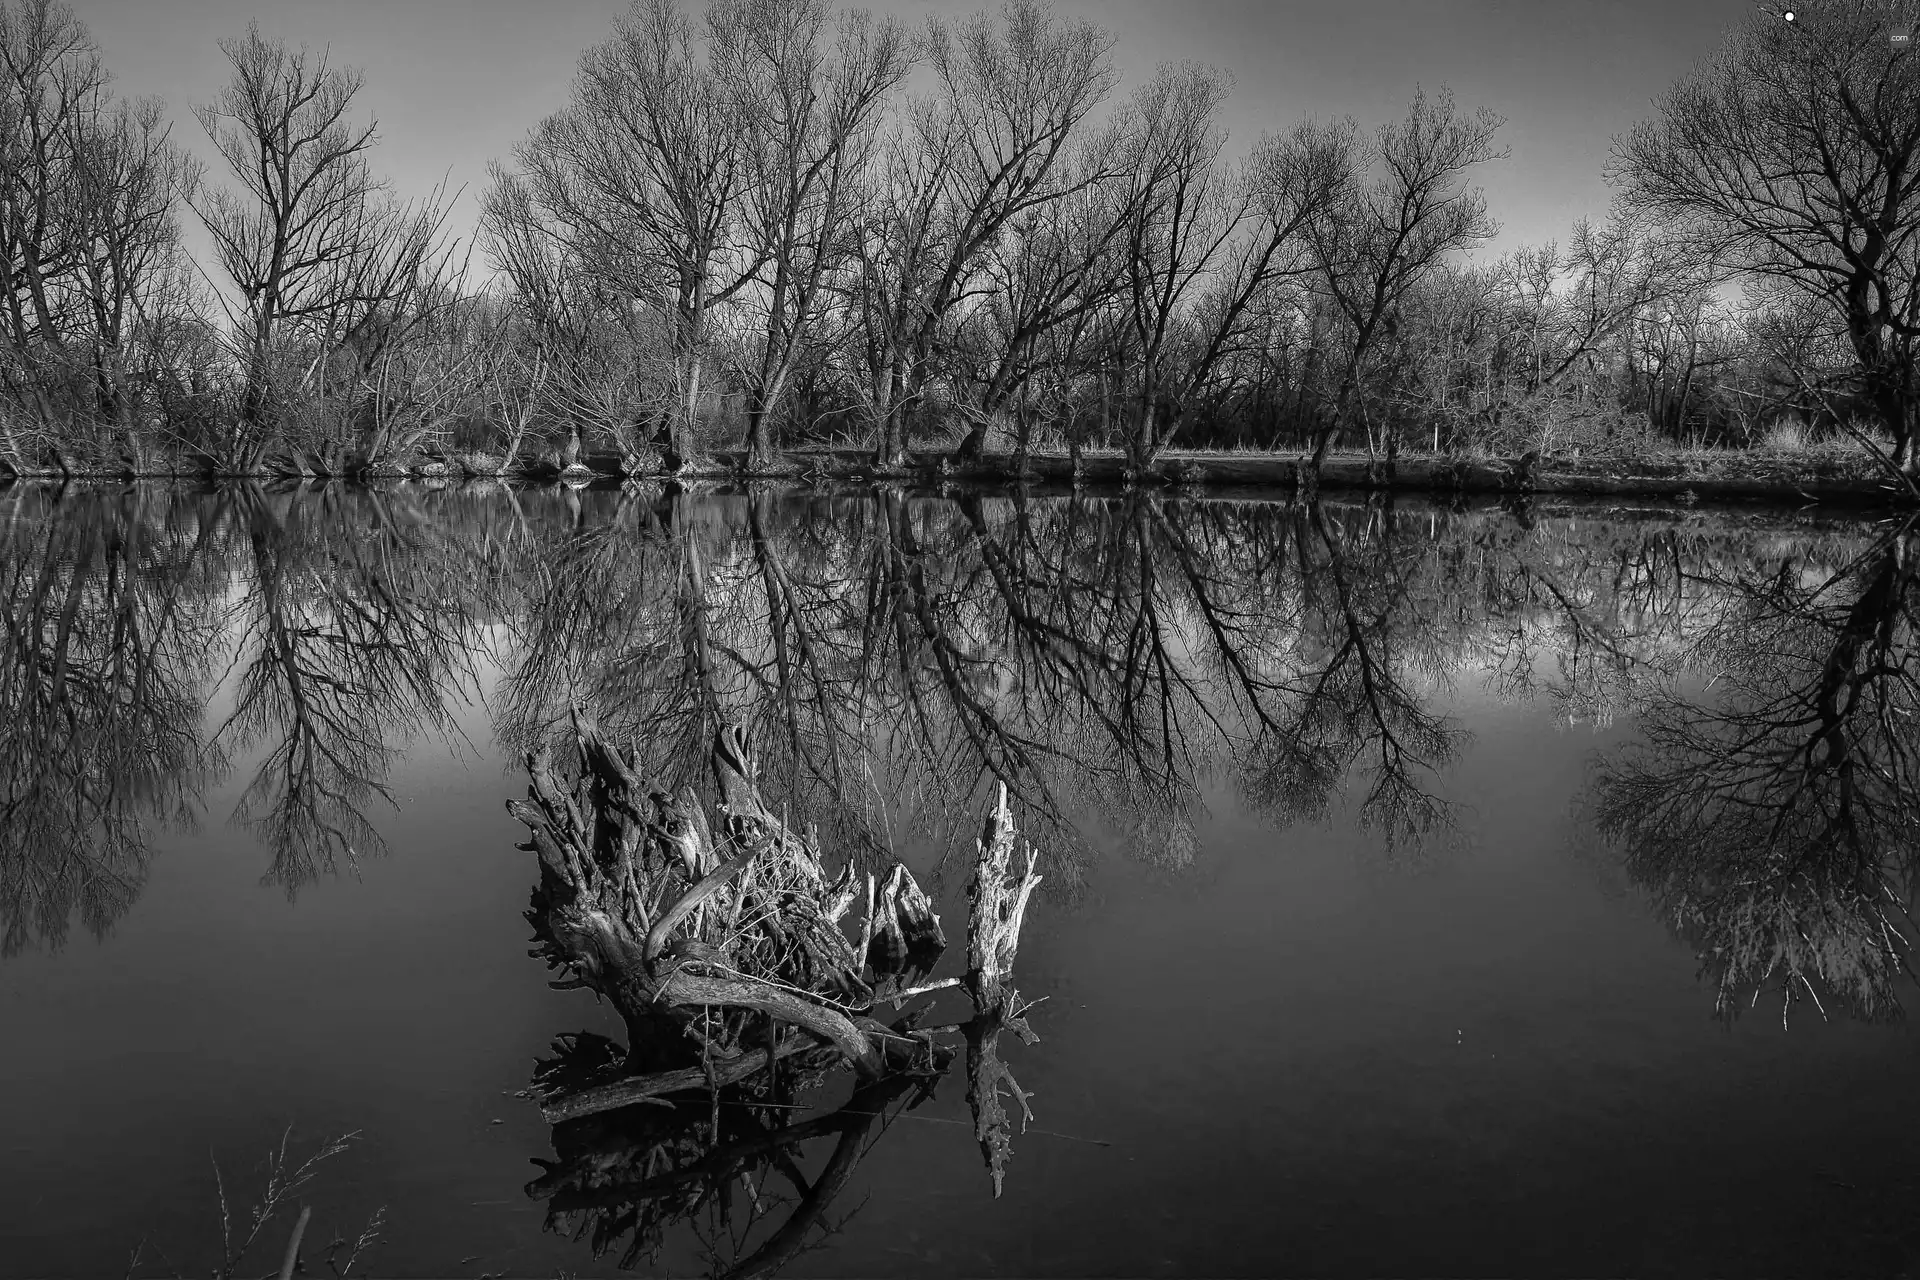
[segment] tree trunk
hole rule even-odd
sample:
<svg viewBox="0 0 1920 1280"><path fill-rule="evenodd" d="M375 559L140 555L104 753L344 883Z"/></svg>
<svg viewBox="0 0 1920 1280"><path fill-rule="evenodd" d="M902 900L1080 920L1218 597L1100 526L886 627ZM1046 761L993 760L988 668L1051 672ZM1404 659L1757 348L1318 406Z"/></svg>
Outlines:
<svg viewBox="0 0 1920 1280"><path fill-rule="evenodd" d="M906 461L904 443L904 400L905 366L904 359L896 353L886 367L875 403L880 412L873 464L876 468L889 471L904 468Z"/></svg>
<svg viewBox="0 0 1920 1280"><path fill-rule="evenodd" d="M1920 404L1895 380L1900 377L1898 371L1888 371L1879 381L1874 398L1878 412L1892 439L1893 445L1892 462L1901 473L1910 478L1920 476L1920 468L1916 454L1916 428L1920 428Z"/></svg>
<svg viewBox="0 0 1920 1280"><path fill-rule="evenodd" d="M770 468L777 460L771 437L769 412L758 392L750 392L747 414L747 428L745 442L749 469L758 471Z"/></svg>
<svg viewBox="0 0 1920 1280"><path fill-rule="evenodd" d="M683 383L685 390L684 412L677 415L672 427L674 449L684 461L698 456L698 412L703 370L701 357L695 352L684 356L684 373Z"/></svg>
<svg viewBox="0 0 1920 1280"><path fill-rule="evenodd" d="M1155 403L1149 394L1143 397L1128 433L1126 448L1129 466L1136 471L1144 471L1152 461L1156 444Z"/></svg>

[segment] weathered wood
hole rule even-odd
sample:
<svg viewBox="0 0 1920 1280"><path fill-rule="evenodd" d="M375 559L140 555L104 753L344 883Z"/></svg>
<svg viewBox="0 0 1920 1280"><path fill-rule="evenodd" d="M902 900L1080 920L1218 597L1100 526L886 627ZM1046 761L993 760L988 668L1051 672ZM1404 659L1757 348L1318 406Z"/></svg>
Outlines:
<svg viewBox="0 0 1920 1280"><path fill-rule="evenodd" d="M884 882L875 890L872 911L874 929L862 954L877 976L928 972L946 948L947 941L930 901L902 864L896 864Z"/></svg>
<svg viewBox="0 0 1920 1280"><path fill-rule="evenodd" d="M968 1099L997 1197L1001 1192L1013 1134L1007 1096L1029 1120L1028 1097L998 1052L1004 1032L1034 1042L1012 976L1025 914L1040 877L1035 849L1018 839L1006 790L1001 786L981 837L970 892L966 970L962 977L922 982L947 947L939 916L904 864L878 878L848 865L830 880L815 847L787 827L759 794L743 737L730 725L717 732L711 758L719 801L710 827L694 794L668 795L639 777L636 754L622 754L585 723L577 724L580 771L569 778L547 753L529 757L529 797L508 807L528 828L543 876L530 913L544 957L610 1002L628 1024L630 1078L596 1083L541 1099L546 1120L561 1123L706 1089L712 1092L711 1142L719 1142L721 1088L770 1089L778 1061L813 1049L851 1064L866 1082L944 1072L954 1053L934 1039L958 1031L966 1035ZM878 1000L898 1008L951 987L964 989L974 1009L972 1019L910 1032L928 1005L919 1005L891 1027L866 1016ZM853 941L840 923L863 889L867 905ZM817 1209L839 1186L829 1177L804 1196ZM613 1204L623 1192L591 1192L592 1203ZM680 1174L660 1183L649 1174L644 1186L681 1186ZM777 1048L767 1048L776 1025L789 1031Z"/></svg>
<svg viewBox="0 0 1920 1280"><path fill-rule="evenodd" d="M863 976L863 961L839 926L852 881L851 869L829 885L816 850L775 816L758 794L742 737L731 725L716 733L712 758L727 859L719 862L696 798L651 788L638 776L636 756L612 748L590 724L577 721L579 775L565 778L548 751L528 757L529 795L508 807L530 830L529 848L539 856L543 879L530 914L544 957L608 1000L628 1024L631 1049L643 1038L659 1040L663 1021L685 1020L719 1008L734 1020L761 1013L806 1031L839 1050L864 1075L880 1071L883 1052L848 1016L872 1006L873 986ZM908 952L929 965L945 945L926 898L901 865L890 874L884 907L897 934L906 915Z"/></svg>
<svg viewBox="0 0 1920 1280"><path fill-rule="evenodd" d="M1005 1012L1013 993L1009 983L1029 898L1043 878L1035 872L1037 852L1027 844L1024 871L1015 877L1013 870L1017 839L1004 782L998 786L997 803L988 818L979 845L975 874L969 886L971 913L968 938L967 989L980 1016L996 1016Z"/></svg>
<svg viewBox="0 0 1920 1280"><path fill-rule="evenodd" d="M1032 1120L1029 1098L997 1051L1001 1034L1010 1029L1026 1044L1037 1040L1023 1016L1025 1010L1010 980L1028 903L1041 878L1035 871L1037 852L1026 844L1024 871L1014 874L1017 836L1003 783L978 845L975 875L969 887L971 898L968 965L965 985L976 1010L976 1018L966 1026L968 1097L975 1124L975 1135L989 1168L996 1198L1002 1194L1005 1168L1011 1153L1012 1124L1001 1096L1003 1088L1018 1101L1024 1122Z"/></svg>
<svg viewBox="0 0 1920 1280"><path fill-rule="evenodd" d="M803 1028L839 1050L864 1075L878 1074L881 1063L881 1049L844 1014L767 983L744 979L720 979L673 972L659 986L657 1000L684 1007L725 1006L755 1010Z"/></svg>
<svg viewBox="0 0 1920 1280"><path fill-rule="evenodd" d="M670 934L702 903L713 897L751 863L758 853L758 849L750 849L725 862L706 875L683 895L648 931L643 953L646 962L650 967L660 955Z"/></svg>
<svg viewBox="0 0 1920 1280"><path fill-rule="evenodd" d="M629 1106L657 1102L672 1094L713 1086L722 1087L750 1078L772 1063L817 1046L805 1037L794 1036L783 1041L772 1053L765 1049L748 1051L735 1058L710 1064L628 1078L574 1092L541 1104L542 1118L551 1125Z"/></svg>

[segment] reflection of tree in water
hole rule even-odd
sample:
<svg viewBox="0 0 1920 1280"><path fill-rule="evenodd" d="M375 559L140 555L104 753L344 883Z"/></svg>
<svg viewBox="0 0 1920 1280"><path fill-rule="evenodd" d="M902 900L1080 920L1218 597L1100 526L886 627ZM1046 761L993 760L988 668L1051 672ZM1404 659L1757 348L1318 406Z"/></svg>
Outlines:
<svg viewBox="0 0 1920 1280"><path fill-rule="evenodd" d="M912 571L893 553L885 503L818 499L798 512L764 494L748 499L666 499L628 494L603 519L574 533L555 554L545 588L531 603L520 639L521 657L507 688L504 737L526 747L563 723L574 703L585 705L612 734L640 745L644 769L671 789L704 786L706 746L722 716L752 722L764 789L789 805L795 826L816 825L827 843L874 852L887 846L883 801L903 779L885 774L886 749L935 753L955 708L971 704L988 671L965 655L950 661L955 696L934 701L917 680L898 695L884 676L898 638L911 637L912 613L889 607L896 597L913 592Z"/></svg>
<svg viewBox="0 0 1920 1280"><path fill-rule="evenodd" d="M1427 707L1435 690L1446 686L1455 654L1438 613L1445 597L1430 570L1431 545L1404 534L1390 509L1337 513L1315 508L1297 514L1293 526L1303 643L1299 654L1277 668L1280 697L1263 713L1261 738L1249 759L1248 790L1255 803L1290 820L1313 819L1325 812L1342 786L1363 791L1357 812L1362 824L1379 832L1390 850L1452 828L1451 806L1437 793L1437 774L1459 750L1460 732Z"/></svg>
<svg viewBox="0 0 1920 1280"><path fill-rule="evenodd" d="M1594 785L1594 810L1601 829L1623 847L1628 870L1697 949L1717 985L1717 1008L1725 1015L1771 989L1783 998L1783 1019L1797 999L1835 1000L1866 1018L1893 1013L1910 966L1910 921L1916 852L1920 854L1919 687L1915 668L1916 540L1908 526L1837 571L1787 557L1775 572L1701 575L1721 601L1712 622L1698 629L1674 670L1649 682L1641 700L1641 742L1602 760Z"/></svg>
<svg viewBox="0 0 1920 1280"><path fill-rule="evenodd" d="M1545 698L1561 724L1609 727L1620 712L1630 710L1648 673L1672 663L1698 633L1716 626L1728 602L1715 583L1744 571L1754 560L1753 541L1733 529L1703 530L1655 522L1645 526L1584 521L1579 533L1502 524L1482 528L1473 540L1472 553L1482 562L1472 603L1481 632L1473 643L1498 695L1517 702ZM1819 538L1782 539L1796 553L1821 542Z"/></svg>
<svg viewBox="0 0 1920 1280"><path fill-rule="evenodd" d="M38 943L58 946L75 915L98 934L128 910L142 883L156 830L191 819L205 787L223 776L233 754L264 746L264 753L239 812L260 830L273 856L268 878L293 888L348 852L378 843L367 815L397 751L422 730L449 732L448 703L471 687L478 631L500 594L510 552L491 531L496 513L444 500L429 514L417 502L361 493L267 495L251 488L194 498L159 488L59 494L22 486L0 500L0 947L9 954ZM210 738L203 717L232 652L235 710Z"/></svg>
<svg viewBox="0 0 1920 1280"><path fill-rule="evenodd" d="M467 539L461 525L376 492L331 489L315 497L244 490L233 495L235 524L244 532L239 562L233 709L214 739L234 755L262 745L266 748L235 814L260 834L272 858L267 880L293 889L336 866L382 846L368 810L378 801L392 802L385 778L405 746L423 734L455 735L452 706L473 691L488 588L495 580L482 559L490 543Z"/></svg>
<svg viewBox="0 0 1920 1280"><path fill-rule="evenodd" d="M967 833L954 823L993 782L1005 782L1042 846L1071 851L1086 814L1112 822L1141 856L1180 865L1192 858L1205 780L1238 777L1269 811L1292 821L1324 814L1349 777L1361 779L1359 813L1394 839L1419 839L1448 818L1432 779L1457 749L1457 732L1425 706L1446 668L1425 595L1400 567L1412 558L1390 513L1127 498L1119 501L809 497L758 492L749 497L626 497L567 537L525 619L504 719L506 738L524 748L557 729L576 702L647 754L646 769L672 787L699 784L705 740L721 715L752 723L769 790L842 847L886 848L890 820L912 821L946 848Z"/></svg>
<svg viewBox="0 0 1920 1280"><path fill-rule="evenodd" d="M189 820L201 782L218 761L199 738L200 709L215 650L218 578L201 559L208 535L192 504L157 491L67 495L54 502L24 489L2 499L5 532L0 537L0 784L0 954L11 955L34 943L58 947L76 912L88 930L101 935L128 909L142 885L156 828Z"/></svg>
<svg viewBox="0 0 1920 1280"><path fill-rule="evenodd" d="M1851 570L1754 574L1754 536L1726 522L1515 520L1376 505L872 494L497 494L236 491L190 499L154 491L62 497L22 488L0 499L0 899L9 950L60 938L74 914L102 929L132 901L155 830L184 816L241 751L254 756L242 811L272 851L272 879L292 886L378 841L372 826L397 754L423 734L448 734L486 638L499 626L515 649L495 723L508 745L533 746L583 703L672 790L709 788L704 745L722 719L748 722L765 792L833 847L877 854L911 830L953 849L994 780L1007 783L1025 826L1069 872L1084 830L1175 870L1195 857L1209 788L1226 786L1277 822L1315 821L1345 803L1392 851L1442 838L1451 813L1436 781L1460 741L1434 704L1454 678L1480 675L1501 698L1546 697L1563 721L1605 723L1618 710L1646 712L1648 746L1610 761L1601 792L1618 844L1726 980L1725 1001L1767 972L1883 1010L1905 954L1897 936L1910 815L1910 532ZM1837 566L1859 553L1858 535L1809 525L1771 528L1767 562ZM209 744L202 721L228 653L233 711Z"/></svg>

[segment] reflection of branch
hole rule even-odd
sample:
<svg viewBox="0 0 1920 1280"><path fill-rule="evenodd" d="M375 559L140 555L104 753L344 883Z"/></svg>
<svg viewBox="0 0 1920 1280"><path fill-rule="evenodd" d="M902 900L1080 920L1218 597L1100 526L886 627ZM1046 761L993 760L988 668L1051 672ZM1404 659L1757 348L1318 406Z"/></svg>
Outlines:
<svg viewBox="0 0 1920 1280"><path fill-rule="evenodd" d="M1382 829L1391 845L1404 838L1423 838L1452 823L1450 807L1419 775L1435 775L1457 755L1460 735L1447 721L1429 712L1396 666L1397 647L1407 638L1437 643L1433 621L1420 615L1403 578L1403 553L1390 536L1380 538L1359 582L1325 509L1313 507L1297 533L1308 612L1330 635L1328 655L1304 666L1296 678L1283 723L1276 716L1261 738L1262 794L1288 805L1295 816L1313 816L1326 804L1338 780L1367 757L1368 788L1358 811L1362 822ZM1309 527L1325 558L1317 563L1307 555Z"/></svg>
<svg viewBox="0 0 1920 1280"><path fill-rule="evenodd" d="M1453 730L1424 710L1404 671L1433 604L1398 582L1394 524L1380 523L1363 571L1388 575L1379 587L1346 581L1345 549L1326 525L1321 554L1308 555L1306 524L1289 543L1283 509L1257 505L1168 503L1136 494L1119 503L985 499L913 500L888 492L863 501L777 496L761 489L743 498L671 499L671 540L611 524L581 530L547 559L556 569L522 631L523 660L511 678L506 739L530 744L563 723L576 698L620 736L643 744L646 768L674 788L702 778L702 718L719 712L761 725L766 768L790 783L792 818L872 857L889 847L895 817L916 824L952 855L965 833L950 816L970 806L984 785L1004 784L1021 818L1065 869L1084 851L1081 814L1110 816L1144 856L1176 866L1190 862L1204 771L1225 762L1247 777L1283 778L1282 757L1300 761L1299 812L1312 812L1366 749L1380 752L1362 814L1396 834L1442 822L1439 801L1411 775L1442 768L1456 746ZM1307 644L1322 633L1340 636L1327 665L1309 660Z"/></svg>
<svg viewBox="0 0 1920 1280"><path fill-rule="evenodd" d="M727 1280L759 1280L776 1274L799 1253L808 1234L820 1223L826 1210L846 1186L865 1151L868 1136L889 1105L916 1087L917 1082L905 1076L868 1083L856 1092L835 1119L840 1134L827 1163L787 1220L755 1252L723 1273Z"/></svg>
<svg viewBox="0 0 1920 1280"><path fill-rule="evenodd" d="M1604 760L1594 782L1595 811L1603 832L1623 845L1629 874L1649 887L1717 979L1716 1009L1730 1016L1741 997L1772 985L1783 994L1783 1019L1797 998L1830 992L1864 1017L1896 1010L1898 981L1911 970L1904 888L1910 885L1920 823L1920 782L1913 726L1920 713L1920 673L1914 669L1914 548L1910 532L1886 540L1868 562L1809 584L1789 566L1767 579L1725 579L1726 613L1695 650L1716 676L1713 699L1691 696L1671 679L1651 690L1642 719L1644 743Z"/></svg>
<svg viewBox="0 0 1920 1280"><path fill-rule="evenodd" d="M259 491L242 491L239 501L247 521L250 579L244 600L234 709L215 738L231 738L236 750L264 738L271 744L242 797L237 817L262 831L274 858L267 879L293 890L343 859L349 866L382 843L365 810L375 799L391 799L384 778L403 742L420 731L454 732L446 702L469 688L478 651L476 586L486 582L462 552L457 530L428 531L424 521L405 528L380 495L355 495L374 528L357 528L343 510L310 525L299 507L283 519Z"/></svg>
<svg viewBox="0 0 1920 1280"><path fill-rule="evenodd" d="M907 1072L861 1084L842 1107L806 1120L793 1119L801 1090L826 1078L818 1067L805 1069L777 1083L762 1076L729 1085L708 1098L684 1092L662 1106L633 1108L557 1126L552 1133L557 1162L540 1161L546 1171L526 1188L529 1197L548 1201L547 1228L577 1237L590 1231L594 1256L602 1256L624 1237L631 1237L619 1265L629 1267L661 1247L667 1228L709 1209L730 1218L736 1186L745 1190L750 1203L746 1230L731 1232L744 1244L779 1204L769 1185L775 1176L791 1184L798 1196L785 1216L751 1251L717 1270L728 1276L772 1275L801 1251L808 1236L823 1228L826 1212L846 1186L876 1130L926 1097L931 1078ZM810 1180L800 1169L806 1147L825 1139L835 1140L824 1169Z"/></svg>
<svg viewBox="0 0 1920 1280"><path fill-rule="evenodd" d="M154 827L188 821L195 794L218 760L199 738L199 712L211 674L218 575L195 575L196 561L211 553L212 524L182 519L178 508L155 510L144 496L67 495L21 524L19 507L33 503L31 491L11 502L14 528L0 544L0 955L12 955L35 942L59 947L76 911L88 929L101 935L129 908L143 883Z"/></svg>
<svg viewBox="0 0 1920 1280"><path fill-rule="evenodd" d="M975 690L967 670L979 660L961 651L945 621L939 615L927 580L926 555L918 545L899 495L885 495L891 572L887 581L895 594L906 598L893 604L903 618L911 618L918 628L913 638L934 656L940 690L980 762L981 771L1045 810L1052 809L1051 799L1035 792L1040 783L1036 762L1052 752L1038 736L1022 732ZM921 694L919 682L908 676L917 701ZM903 640L900 657L904 662L910 649Z"/></svg>

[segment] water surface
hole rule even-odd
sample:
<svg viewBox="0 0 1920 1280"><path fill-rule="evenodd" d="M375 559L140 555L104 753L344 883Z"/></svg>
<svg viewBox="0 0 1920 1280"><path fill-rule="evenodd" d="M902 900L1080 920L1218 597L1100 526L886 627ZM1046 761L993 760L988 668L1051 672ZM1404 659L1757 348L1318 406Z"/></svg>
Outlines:
<svg viewBox="0 0 1920 1280"><path fill-rule="evenodd" d="M41 489L0 491L0 998L1 1272L72 1275L204 1273L219 1261L217 1161L236 1206L257 1199L261 1158L291 1123L295 1151L345 1129L362 1135L301 1193L316 1209L308 1252L385 1208L374 1273L451 1275L722 1271L756 1242L706 1207L635 1254L631 1233L596 1243L525 1190L557 1136L516 1092L557 1034L618 1028L585 994L550 991L521 917L536 868L502 802L524 790L524 752L566 738L576 706L639 747L654 778L705 787L707 742L720 722L747 724L767 797L834 851L876 865L903 857L958 921L969 847L994 784L1005 782L1047 874L1019 961L1041 1043L1008 1051L1036 1115L994 1200L958 1080L882 1127L791 1274L1897 1274L1920 1263L1920 1148L1907 917L1917 836L1914 534L1889 524L1596 509L1456 512L1418 506L801 492ZM272 1225L248 1273L276 1264L289 1221Z"/></svg>

